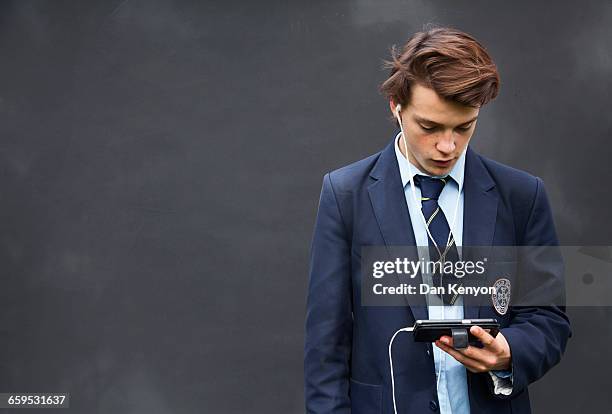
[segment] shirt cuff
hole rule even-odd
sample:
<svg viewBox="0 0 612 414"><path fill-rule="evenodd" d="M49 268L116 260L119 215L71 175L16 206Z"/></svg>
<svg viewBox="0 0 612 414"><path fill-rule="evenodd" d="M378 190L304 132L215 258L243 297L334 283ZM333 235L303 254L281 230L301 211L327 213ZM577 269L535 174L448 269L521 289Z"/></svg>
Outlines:
<svg viewBox="0 0 612 414"><path fill-rule="evenodd" d="M510 378L512 375L512 371L510 370L492 370L491 373L492 373L497 376L497 377L507 379L505 378Z"/></svg>
<svg viewBox="0 0 612 414"><path fill-rule="evenodd" d="M488 372L492 380L494 388L494 394L499 395L511 395L513 388L513 380L512 371L504 370L500 370L496 371L490 371Z"/></svg>

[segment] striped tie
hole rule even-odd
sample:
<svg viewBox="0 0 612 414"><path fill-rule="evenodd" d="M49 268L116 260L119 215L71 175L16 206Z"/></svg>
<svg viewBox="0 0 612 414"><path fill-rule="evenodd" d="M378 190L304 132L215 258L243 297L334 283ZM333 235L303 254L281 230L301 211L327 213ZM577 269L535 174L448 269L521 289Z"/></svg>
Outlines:
<svg viewBox="0 0 612 414"><path fill-rule="evenodd" d="M451 178L437 178L419 175L414 176L415 184L421 189L421 195L422 211L431 237L428 236L430 259L444 263L449 261L454 263L459 260L458 251L452 233L448 244L450 228L446 218L438 203L438 199L446 183ZM440 296L444 304L448 305L454 303L456 299L456 295L451 294L446 290L445 294ZM433 286L447 286L442 285L442 274L436 271L432 275ZM432 236L435 241L435 245L431 240ZM452 282L457 283L458 279ZM436 266L436 270L440 267Z"/></svg>

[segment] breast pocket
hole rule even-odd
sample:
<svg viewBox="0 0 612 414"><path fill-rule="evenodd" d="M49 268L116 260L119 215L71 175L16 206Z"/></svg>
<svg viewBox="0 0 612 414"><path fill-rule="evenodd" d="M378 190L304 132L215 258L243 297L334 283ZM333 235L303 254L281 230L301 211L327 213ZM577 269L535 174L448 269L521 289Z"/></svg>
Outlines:
<svg viewBox="0 0 612 414"><path fill-rule="evenodd" d="M363 383L350 378L350 385L351 411L352 414L380 414L382 410L382 386Z"/></svg>

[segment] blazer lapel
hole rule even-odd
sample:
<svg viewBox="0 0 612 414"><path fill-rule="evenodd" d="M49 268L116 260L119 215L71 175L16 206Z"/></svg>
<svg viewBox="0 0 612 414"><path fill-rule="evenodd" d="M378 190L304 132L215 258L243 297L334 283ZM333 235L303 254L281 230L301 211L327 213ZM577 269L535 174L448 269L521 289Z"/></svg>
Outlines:
<svg viewBox="0 0 612 414"><path fill-rule="evenodd" d="M394 138L382 152L376 164L369 175L375 180L368 188L369 195L374 212L388 252L390 246L415 246L412 257L418 259L415 238L402 184L394 146L395 140ZM428 318L428 313L424 296L420 295L404 296L410 307L415 320Z"/></svg>
<svg viewBox="0 0 612 414"><path fill-rule="evenodd" d="M498 194L496 190L494 181L476 153L468 147L466 154L466 159L464 185L464 209L463 246L467 246L488 247L492 245L496 222L498 203ZM477 299L467 295L464 299L464 318L473 319L478 317L480 308L477 304ZM469 247L467 256L463 260L469 260ZM485 286L483 283L478 285Z"/></svg>

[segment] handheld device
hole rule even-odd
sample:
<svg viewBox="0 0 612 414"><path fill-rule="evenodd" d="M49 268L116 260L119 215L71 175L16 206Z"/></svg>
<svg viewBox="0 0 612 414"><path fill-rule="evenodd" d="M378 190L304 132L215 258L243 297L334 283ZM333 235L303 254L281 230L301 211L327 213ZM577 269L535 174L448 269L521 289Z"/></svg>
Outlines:
<svg viewBox="0 0 612 414"><path fill-rule="evenodd" d="M496 319L464 319L462 320L417 320L414 325L413 330L414 340L417 342L433 342L445 335L453 338L453 347L457 349L465 348L469 345L479 345L479 340L470 333L471 326L478 326L488 331L494 338L498 334L500 326Z"/></svg>

